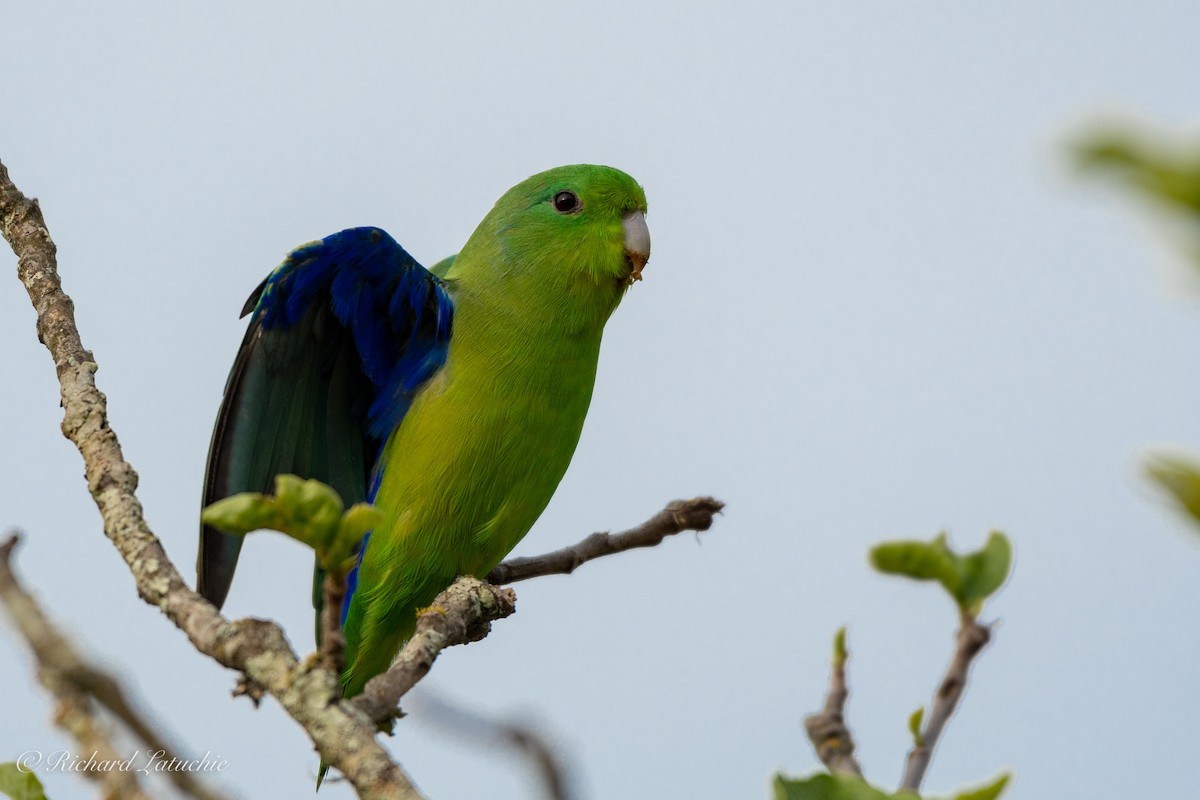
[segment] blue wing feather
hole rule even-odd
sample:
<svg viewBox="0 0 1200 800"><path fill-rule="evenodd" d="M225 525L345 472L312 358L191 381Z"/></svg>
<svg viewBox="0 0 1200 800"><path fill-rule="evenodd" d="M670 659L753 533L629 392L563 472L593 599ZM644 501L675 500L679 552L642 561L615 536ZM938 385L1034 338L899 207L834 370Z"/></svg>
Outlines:
<svg viewBox="0 0 1200 800"><path fill-rule="evenodd" d="M333 484L349 503L372 497L378 476L373 474L382 444L402 420L418 391L444 364L452 331L453 304L442 281L424 268L385 232L370 227L348 229L296 249L255 289L242 313L251 315L249 327L228 382L210 448L204 505L241 491L269 491L275 474L293 472ZM198 590L219 606L225 598L242 541L203 526L198 561Z"/></svg>
<svg viewBox="0 0 1200 800"><path fill-rule="evenodd" d="M381 441L400 423L416 392L445 362L452 327L453 307L442 280L429 273L390 236L380 228L366 227L345 230L297 249L268 277L256 310L265 330L293 324L307 312L316 296L328 294L334 315L352 334L364 373L377 390L369 412L370 432Z"/></svg>

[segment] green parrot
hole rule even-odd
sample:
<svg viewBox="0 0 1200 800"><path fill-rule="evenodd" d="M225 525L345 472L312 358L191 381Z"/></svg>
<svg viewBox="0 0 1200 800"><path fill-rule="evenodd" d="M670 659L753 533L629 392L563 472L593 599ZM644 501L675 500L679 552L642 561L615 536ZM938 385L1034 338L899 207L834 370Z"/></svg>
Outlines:
<svg viewBox="0 0 1200 800"><path fill-rule="evenodd" d="M346 666L341 679L345 696L359 694L369 679L386 670L415 627L416 614L459 575L484 576L514 548L547 506L576 449L592 393L604 326L631 284L640 279L651 251L644 191L630 176L611 167L575 164L531 176L502 195L459 252L427 271L385 232L376 228L351 228L296 249L263 281L242 310L251 320L225 389L209 455L203 505L240 492L269 492L276 474L293 473L333 485L347 503L373 502L383 519L363 540L343 608ZM198 561L198 591L216 605L224 603L243 539L202 525Z"/></svg>

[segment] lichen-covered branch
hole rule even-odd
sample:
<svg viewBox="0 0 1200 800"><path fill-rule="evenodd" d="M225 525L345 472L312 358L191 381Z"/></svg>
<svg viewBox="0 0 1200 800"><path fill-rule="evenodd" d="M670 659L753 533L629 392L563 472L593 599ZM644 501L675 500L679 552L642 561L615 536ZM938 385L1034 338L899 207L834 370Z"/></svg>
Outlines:
<svg viewBox="0 0 1200 800"><path fill-rule="evenodd" d="M513 558L502 563L485 576L488 582L494 584L506 584L541 576L555 574L569 574L585 562L631 549L656 546L669 536L688 530L702 532L710 529L714 517L725 507L722 502L710 497L699 497L688 500L676 500L645 522L632 529L616 534L604 532L593 533L575 545L535 557Z"/></svg>
<svg viewBox="0 0 1200 800"><path fill-rule="evenodd" d="M917 743L907 756L905 771L900 788L918 792L928 768L933 752L945 726L954 712L966 686L971 663L990 640L991 630L964 612L961 618L961 626L956 636L956 647L950 663L936 693Z"/></svg>
<svg viewBox="0 0 1200 800"><path fill-rule="evenodd" d="M287 712L307 731L324 759L343 772L363 798L418 798L422 796L377 740L373 722L339 699L338 676L318 658L300 662L277 624L255 618L230 622L188 586L145 521L136 493L138 475L124 458L115 433L107 422L106 399L93 382L97 364L83 345L74 317L73 302L63 291L56 264L56 250L36 201L26 198L11 181L6 168L0 162L0 231L18 257L18 275L37 313L37 334L52 356L59 379L64 416L62 430L83 456L89 490L100 512L105 532L128 564L140 597L158 608L185 633L196 648L226 666L244 673L249 683L275 696Z"/></svg>
<svg viewBox="0 0 1200 800"><path fill-rule="evenodd" d="M399 699L429 672L440 652L448 647L480 640L488 634L491 622L511 615L515 610L516 597L511 589L503 589L464 575L439 595L433 604L419 614L415 634L405 645L388 671L370 680L361 694L352 703L380 725L387 725L397 715Z"/></svg>
<svg viewBox="0 0 1200 800"><path fill-rule="evenodd" d="M845 644L845 628L841 628L836 635L831 670L830 684L822 710L805 718L804 722L807 734L819 758L831 772L852 774L862 777L862 771L854 756L854 740L844 718L845 703L848 697L845 669L848 653Z"/></svg>

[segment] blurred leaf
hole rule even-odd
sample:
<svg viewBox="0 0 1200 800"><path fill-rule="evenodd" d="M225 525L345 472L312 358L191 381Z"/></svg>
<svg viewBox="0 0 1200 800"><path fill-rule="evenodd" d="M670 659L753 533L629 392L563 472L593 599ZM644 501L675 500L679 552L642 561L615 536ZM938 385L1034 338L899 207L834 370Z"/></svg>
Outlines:
<svg viewBox="0 0 1200 800"><path fill-rule="evenodd" d="M227 533L238 535L244 535L256 530L265 529L280 530L285 523L282 515L277 509L271 497L255 493L240 493L215 502L202 510L201 518L204 523Z"/></svg>
<svg viewBox="0 0 1200 800"><path fill-rule="evenodd" d="M951 550L945 533L939 534L932 542L909 541L886 542L871 549L870 556L871 564L881 572L899 575L918 580L931 580L939 582L966 613L977 614L984 600L996 591L1003 583L1011 569L1012 551L1011 544L1003 533L993 531L983 548L961 556Z"/></svg>
<svg viewBox="0 0 1200 800"><path fill-rule="evenodd" d="M274 495L242 493L219 501L202 510L202 521L230 534L244 535L256 530L269 529L281 532L313 548L322 569L335 574L345 574L353 565L355 551L364 534L380 523L380 513L369 504L359 503L344 511L343 501L334 489L316 480L304 480L294 475L283 474L276 477Z"/></svg>
<svg viewBox="0 0 1200 800"><path fill-rule="evenodd" d="M1153 455L1147 460L1146 467L1148 475L1171 495L1195 521L1200 521L1200 466L1181 458L1163 455Z"/></svg>
<svg viewBox="0 0 1200 800"><path fill-rule="evenodd" d="M920 707L910 715L908 722L908 727L913 739L914 746L920 747L925 743L921 731L925 707Z"/></svg>
<svg viewBox="0 0 1200 800"><path fill-rule="evenodd" d="M308 532L314 541L325 543L331 541L337 533L344 509L343 501L333 488L317 480L298 480L285 486L281 479L285 478L294 479L290 474L277 478L276 496L295 525Z"/></svg>
<svg viewBox="0 0 1200 800"><path fill-rule="evenodd" d="M19 767L15 762L0 763L0 793L12 800L47 800L41 783L33 772Z"/></svg>
<svg viewBox="0 0 1200 800"><path fill-rule="evenodd" d="M984 786L977 789L961 792L953 796L950 800L996 800L1007 786L1011 776L1005 772L992 782Z"/></svg>
<svg viewBox="0 0 1200 800"><path fill-rule="evenodd" d="M989 597L1003 584L1009 573L1012 561L1012 547L1007 537L1002 532L992 531L983 549L962 556L958 563L963 571L961 603L969 608L973 615L978 614L982 601Z"/></svg>
<svg viewBox="0 0 1200 800"><path fill-rule="evenodd" d="M945 534L940 534L933 542L909 541L895 541L882 543L871 550L870 557L872 565L881 572L905 576L918 580L937 580L953 595L958 596L961 577L954 563L954 557L947 544Z"/></svg>
<svg viewBox="0 0 1200 800"><path fill-rule="evenodd" d="M890 794L871 786L861 777L844 774L817 773L806 778L787 778L777 774L774 784L774 800L920 800L916 793L905 791ZM961 791L946 800L997 800L1011 778L1008 774L1004 774L982 788Z"/></svg>
<svg viewBox="0 0 1200 800"><path fill-rule="evenodd" d="M328 563L338 573L347 573L354 565L357 559L358 545L366 534L382 522L382 513L369 503L356 503L341 515L335 535L322 555L322 563Z"/></svg>
<svg viewBox="0 0 1200 800"><path fill-rule="evenodd" d="M796 779L776 775L774 787L774 800L888 800L894 796L870 786L861 777L844 774L819 773L806 778ZM908 792L905 797L909 798L916 797Z"/></svg>
<svg viewBox="0 0 1200 800"><path fill-rule="evenodd" d="M1153 199L1200 213L1200 142L1183 142L1154 130L1147 125L1130 123L1094 125L1093 130L1078 139L1071 148L1076 165L1081 171L1106 174Z"/></svg>

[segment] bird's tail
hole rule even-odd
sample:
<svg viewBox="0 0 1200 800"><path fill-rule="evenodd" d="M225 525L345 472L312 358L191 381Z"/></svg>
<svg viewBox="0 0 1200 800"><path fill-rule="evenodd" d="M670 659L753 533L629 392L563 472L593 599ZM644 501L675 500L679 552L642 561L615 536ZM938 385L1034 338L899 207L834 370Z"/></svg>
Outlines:
<svg viewBox="0 0 1200 800"><path fill-rule="evenodd" d="M346 640L344 654L345 667L341 676L342 698L348 699L360 694L370 679L387 670L405 642L415 633L418 610L428 605L451 580L438 581L433 578L422 583L391 611L390 615L373 625L365 625L362 607L353 601L343 625ZM316 784L319 789L330 767L330 763L321 760Z"/></svg>

